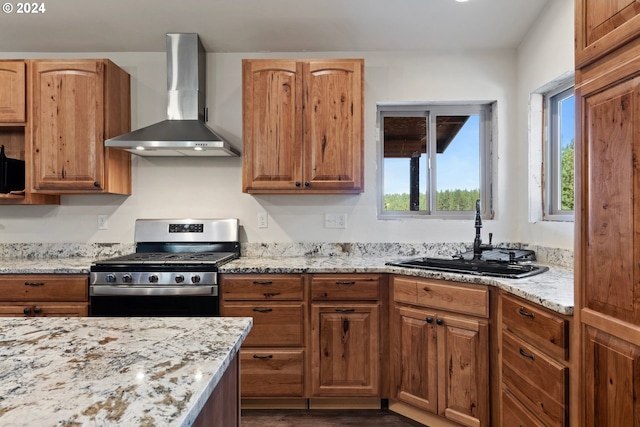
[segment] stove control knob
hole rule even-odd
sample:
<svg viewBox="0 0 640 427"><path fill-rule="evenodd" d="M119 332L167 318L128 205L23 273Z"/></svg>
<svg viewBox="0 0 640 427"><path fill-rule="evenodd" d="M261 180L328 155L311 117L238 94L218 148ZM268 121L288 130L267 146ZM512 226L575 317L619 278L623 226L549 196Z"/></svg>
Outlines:
<svg viewBox="0 0 640 427"><path fill-rule="evenodd" d="M175 282L179 284L184 282L184 276L182 275L176 275L175 278Z"/></svg>
<svg viewBox="0 0 640 427"><path fill-rule="evenodd" d="M155 274L151 274L148 279L150 283L157 283L158 281L159 280L157 275Z"/></svg>
<svg viewBox="0 0 640 427"><path fill-rule="evenodd" d="M115 274L110 273L105 276L106 283L112 283L116 282L116 278Z"/></svg>
<svg viewBox="0 0 640 427"><path fill-rule="evenodd" d="M196 274L191 276L191 282L195 284L200 283L201 278L200 277L200 276Z"/></svg>
<svg viewBox="0 0 640 427"><path fill-rule="evenodd" d="M125 283L132 283L132 276L129 274L124 274L122 277L122 282Z"/></svg>

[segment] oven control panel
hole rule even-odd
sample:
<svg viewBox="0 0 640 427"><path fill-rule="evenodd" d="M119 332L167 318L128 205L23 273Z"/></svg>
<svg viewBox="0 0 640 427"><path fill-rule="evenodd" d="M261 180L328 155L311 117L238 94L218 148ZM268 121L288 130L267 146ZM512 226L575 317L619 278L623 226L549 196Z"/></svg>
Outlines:
<svg viewBox="0 0 640 427"><path fill-rule="evenodd" d="M185 223L181 224L171 223L169 226L169 233L203 233L204 229L203 223Z"/></svg>

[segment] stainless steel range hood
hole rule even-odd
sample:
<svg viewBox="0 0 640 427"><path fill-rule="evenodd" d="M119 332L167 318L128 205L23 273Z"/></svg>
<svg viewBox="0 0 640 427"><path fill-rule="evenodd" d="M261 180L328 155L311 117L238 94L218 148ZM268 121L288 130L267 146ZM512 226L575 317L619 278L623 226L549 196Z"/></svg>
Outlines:
<svg viewBox="0 0 640 427"><path fill-rule="evenodd" d="M222 138L204 123L208 120L205 102L206 86L206 54L197 34L193 33L169 33L166 38L167 66L167 86L168 92L167 115L168 119L163 121L105 141L105 146L125 150L141 156L239 156L240 151Z"/></svg>

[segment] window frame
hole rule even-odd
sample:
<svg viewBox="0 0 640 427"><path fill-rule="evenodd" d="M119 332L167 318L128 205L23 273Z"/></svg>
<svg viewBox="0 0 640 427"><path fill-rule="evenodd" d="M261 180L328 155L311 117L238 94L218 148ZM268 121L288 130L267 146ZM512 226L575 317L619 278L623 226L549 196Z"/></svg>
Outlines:
<svg viewBox="0 0 640 427"><path fill-rule="evenodd" d="M483 219L490 219L494 218L493 203L493 142L494 128L497 122L495 118L496 106L496 101L460 101L458 102L383 102L377 103L378 167L377 216L379 220L418 218L441 219L469 219L475 214L475 210L462 211L440 211L431 209L436 203L437 183L435 179L437 175L436 148L434 141L436 129L432 124L439 115L467 115L475 114L479 115L480 137L479 155L480 159L480 173L479 182L480 186L481 214ZM427 210L419 211L384 211L384 117L426 117L428 134L427 147Z"/></svg>
<svg viewBox="0 0 640 427"><path fill-rule="evenodd" d="M575 96L573 78L564 82L553 89L542 93L544 114L542 162L543 166L543 193L542 197L543 205L543 220L548 221L570 222L575 220L575 209L570 211L564 210L559 206L561 194L561 170L560 135L561 127L559 123L560 119L558 104L571 96ZM575 116L574 118L574 151L575 147ZM575 171L575 158L574 160L574 173ZM572 95L566 96L567 92ZM574 175L574 186L575 184L575 173Z"/></svg>

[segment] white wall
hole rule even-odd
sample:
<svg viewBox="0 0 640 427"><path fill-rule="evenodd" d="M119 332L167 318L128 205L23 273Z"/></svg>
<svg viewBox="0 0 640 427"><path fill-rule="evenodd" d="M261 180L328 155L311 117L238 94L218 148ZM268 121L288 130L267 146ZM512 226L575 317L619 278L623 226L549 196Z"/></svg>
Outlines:
<svg viewBox="0 0 640 427"><path fill-rule="evenodd" d="M573 249L574 223L541 221L541 212L540 205L541 195L540 178L541 140L535 129L530 129L530 123L539 122L542 117L530 116L530 107L531 95L554 80L571 74L574 69L574 0L551 0L538 18L534 27L530 30L518 49L517 64L518 84L517 88L518 122L517 133L518 158L517 166L521 173L517 174L519 191L516 199L518 208L516 213L518 227L517 240L533 244L570 249ZM537 200L532 206L529 200ZM531 111L536 110L535 101Z"/></svg>
<svg viewBox="0 0 640 427"><path fill-rule="evenodd" d="M133 158L133 194L129 197L108 195L63 196L61 206L0 206L0 242L81 242L132 242L135 218L238 217L243 227L243 242L472 242L474 234L473 220L376 220L376 157L377 149L376 102L413 101L496 100L498 107L498 128L494 190L497 219L485 222L483 233L493 232L495 242L533 240L534 233L524 233L522 221L526 222L526 197L520 196L526 185L525 169L527 150L519 146L526 144L526 135L518 128L525 106L517 76L523 62L516 50L427 52L381 52L254 54L208 53L208 104L210 108L210 125L231 141L241 146L241 58L278 57L365 57L365 192L360 195L292 196L279 195L253 196L241 193L241 158ZM129 72L132 78L132 129L143 127L165 118L166 94L164 53L123 53L49 54L18 55L23 58L38 57L108 57ZM348 213L347 230L324 229L323 220L325 212ZM567 234L564 239L535 237L535 244L571 248L571 235ZM263 211L269 213L269 228L257 229L257 214ZM97 214L108 214L109 230L97 230ZM3 58L18 57L13 54L0 54Z"/></svg>

